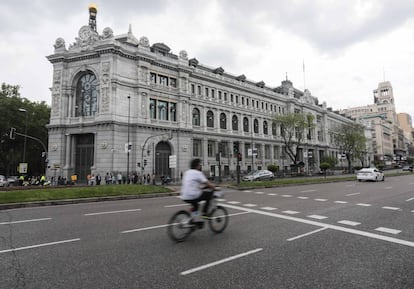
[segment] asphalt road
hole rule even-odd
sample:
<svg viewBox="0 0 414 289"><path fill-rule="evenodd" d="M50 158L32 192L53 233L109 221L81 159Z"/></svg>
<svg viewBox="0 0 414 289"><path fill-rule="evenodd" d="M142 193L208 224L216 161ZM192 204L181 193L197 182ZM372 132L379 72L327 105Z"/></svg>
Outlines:
<svg viewBox="0 0 414 289"><path fill-rule="evenodd" d="M186 242L177 244L168 239L165 226L170 216L176 211L187 206L176 197L171 197L19 209L0 211L0 288L112 288L312 288L352 288L414 289L414 175L387 178L385 182L371 183L348 182L240 191L226 190L220 203L227 207L231 215L229 227L221 234L214 234L206 228L195 232Z"/></svg>

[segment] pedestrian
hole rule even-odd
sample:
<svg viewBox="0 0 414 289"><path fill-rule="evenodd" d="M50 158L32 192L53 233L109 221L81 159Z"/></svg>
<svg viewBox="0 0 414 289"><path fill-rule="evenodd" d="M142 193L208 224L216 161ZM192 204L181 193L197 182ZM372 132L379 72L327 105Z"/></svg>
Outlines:
<svg viewBox="0 0 414 289"><path fill-rule="evenodd" d="M147 183L150 184L151 182L151 178L149 172L147 175Z"/></svg>
<svg viewBox="0 0 414 289"><path fill-rule="evenodd" d="M100 185L101 181L101 177L99 173L96 177L96 184L99 185Z"/></svg>
<svg viewBox="0 0 414 289"><path fill-rule="evenodd" d="M117 175L118 184L122 184L122 174L119 172Z"/></svg>

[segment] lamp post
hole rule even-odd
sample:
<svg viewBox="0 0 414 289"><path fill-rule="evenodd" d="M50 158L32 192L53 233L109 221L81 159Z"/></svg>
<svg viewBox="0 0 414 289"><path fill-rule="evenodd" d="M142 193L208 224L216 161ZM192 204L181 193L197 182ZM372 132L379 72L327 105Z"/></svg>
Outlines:
<svg viewBox="0 0 414 289"><path fill-rule="evenodd" d="M24 142L23 159L23 163L27 162L26 161L26 153L27 137L27 133L28 117L28 111L26 109L20 108L19 107L19 111L25 113L25 127L24 138Z"/></svg>
<svg viewBox="0 0 414 289"><path fill-rule="evenodd" d="M127 177L127 184L129 181L129 167L130 149L130 95L128 95L128 118L127 135Z"/></svg>

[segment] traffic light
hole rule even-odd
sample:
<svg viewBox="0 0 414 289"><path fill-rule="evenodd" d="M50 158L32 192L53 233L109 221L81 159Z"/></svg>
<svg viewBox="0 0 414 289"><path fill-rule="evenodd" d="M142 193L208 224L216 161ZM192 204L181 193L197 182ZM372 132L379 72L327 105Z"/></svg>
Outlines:
<svg viewBox="0 0 414 289"><path fill-rule="evenodd" d="M9 135L10 139L14 140L16 135L16 128L11 128L10 130L10 134Z"/></svg>
<svg viewBox="0 0 414 289"><path fill-rule="evenodd" d="M144 160L144 166L148 165L147 164L147 160L145 158Z"/></svg>
<svg viewBox="0 0 414 289"><path fill-rule="evenodd" d="M236 155L239 153L239 142L233 142L233 154Z"/></svg>
<svg viewBox="0 0 414 289"><path fill-rule="evenodd" d="M242 154L240 153L238 153L237 156L238 161L242 161Z"/></svg>

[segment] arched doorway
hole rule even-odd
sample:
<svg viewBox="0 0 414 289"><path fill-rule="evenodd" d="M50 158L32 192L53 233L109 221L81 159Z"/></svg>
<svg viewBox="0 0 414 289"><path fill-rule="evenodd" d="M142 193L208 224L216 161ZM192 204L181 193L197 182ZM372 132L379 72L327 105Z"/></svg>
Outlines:
<svg viewBox="0 0 414 289"><path fill-rule="evenodd" d="M86 181L87 177L91 172L91 168L94 164L94 134L82 134L75 136L75 148L74 152L75 166L74 171L77 176L79 181Z"/></svg>
<svg viewBox="0 0 414 289"><path fill-rule="evenodd" d="M171 148L168 142L162 141L164 142L160 142L156 145L155 152L155 174L158 176L171 176L171 170L169 167L169 157L171 154Z"/></svg>

